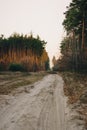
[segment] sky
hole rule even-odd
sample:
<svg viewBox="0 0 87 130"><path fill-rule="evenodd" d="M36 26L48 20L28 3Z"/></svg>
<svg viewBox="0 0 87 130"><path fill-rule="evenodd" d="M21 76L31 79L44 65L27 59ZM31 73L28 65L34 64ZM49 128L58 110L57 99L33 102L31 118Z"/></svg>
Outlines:
<svg viewBox="0 0 87 130"><path fill-rule="evenodd" d="M62 23L64 19L64 14L63 14L66 10L66 6L68 6L71 1L72 0L0 0L0 34L4 34L5 37L8 37L15 32L20 33L26 34L30 34L31 31L34 35L35 36L39 35L41 39L46 41L47 42L46 49L51 60L52 60L52 57L55 56L58 58L60 54L60 47L59 49L60 43L64 35L64 30L62 24Z"/></svg>

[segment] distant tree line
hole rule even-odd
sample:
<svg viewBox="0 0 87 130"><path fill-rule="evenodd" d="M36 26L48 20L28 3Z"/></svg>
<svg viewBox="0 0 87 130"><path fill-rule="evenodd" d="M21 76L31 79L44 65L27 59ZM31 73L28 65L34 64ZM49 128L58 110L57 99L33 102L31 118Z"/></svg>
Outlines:
<svg viewBox="0 0 87 130"><path fill-rule="evenodd" d="M87 72L87 0L72 0L72 1L68 7L67 6L67 11L63 14L65 14L65 18L63 22L63 25L65 29L67 34L66 37L64 37L61 43L60 50L61 48L61 57L56 61L56 65L58 65L59 70L68 70L80 72Z"/></svg>
<svg viewBox="0 0 87 130"><path fill-rule="evenodd" d="M42 41L38 35L36 39L33 35L34 34L29 35L25 35L21 34L21 35L17 33L15 33L10 36L11 37L5 38L4 35L1 35L0 38L0 70L8 70L12 68L14 69L12 70L19 70L34 71L45 70L49 69L49 61L48 52L47 54L45 47L46 43L43 39ZM17 69L20 68L22 69Z"/></svg>

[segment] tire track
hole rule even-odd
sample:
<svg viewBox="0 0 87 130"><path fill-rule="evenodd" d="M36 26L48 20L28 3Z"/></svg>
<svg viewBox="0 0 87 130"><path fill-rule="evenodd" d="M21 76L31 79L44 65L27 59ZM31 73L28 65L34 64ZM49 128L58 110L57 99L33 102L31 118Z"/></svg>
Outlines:
<svg viewBox="0 0 87 130"><path fill-rule="evenodd" d="M63 81L61 77L57 75L48 75L42 80L34 84L34 87L29 91L31 92L27 93L24 92L18 95L15 100L13 98L13 102L7 106L6 105L4 110L3 108L0 113L0 130L40 130L80 130L78 126L76 126L75 121L71 122L71 115L69 111L66 107L66 99L64 95L63 88Z"/></svg>
<svg viewBox="0 0 87 130"><path fill-rule="evenodd" d="M48 93L48 96L46 100L40 113L37 126L37 130L57 130L57 126L56 123L57 119L56 112L56 103L54 97L54 90L55 86L55 82L54 80L52 87L51 85Z"/></svg>

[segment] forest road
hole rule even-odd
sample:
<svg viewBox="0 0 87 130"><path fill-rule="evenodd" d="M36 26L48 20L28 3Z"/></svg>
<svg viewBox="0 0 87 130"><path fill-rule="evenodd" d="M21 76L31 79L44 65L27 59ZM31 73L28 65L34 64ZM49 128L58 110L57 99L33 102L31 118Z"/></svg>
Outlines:
<svg viewBox="0 0 87 130"><path fill-rule="evenodd" d="M0 130L78 130L78 126L74 125L74 123L70 122L70 114L67 108L67 101L65 95L64 97L63 87L64 83L63 82L62 77L56 74L51 74L46 76L40 81L39 81L31 86L31 90L30 87L30 85L26 87L27 91L21 92L20 92L14 96L10 95L9 94L10 99L7 104L3 107L1 108L0 106Z"/></svg>

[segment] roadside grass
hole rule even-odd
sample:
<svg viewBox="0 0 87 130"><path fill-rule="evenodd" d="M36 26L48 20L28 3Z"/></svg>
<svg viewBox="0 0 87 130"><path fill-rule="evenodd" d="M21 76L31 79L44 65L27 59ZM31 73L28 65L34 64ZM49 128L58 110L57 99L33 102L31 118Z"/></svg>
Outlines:
<svg viewBox="0 0 87 130"><path fill-rule="evenodd" d="M0 75L0 94L3 95L1 94L5 95L9 94L15 90L16 89L20 87L32 84L36 82L37 81L41 80L46 74L45 72L32 73L26 72L1 72Z"/></svg>
<svg viewBox="0 0 87 130"><path fill-rule="evenodd" d="M64 80L64 92L67 97L68 95L68 103L71 104L79 104L75 106L77 107L75 108L80 115L81 115L83 121L84 119L85 123L85 127L87 130L87 75L85 74L72 73L68 72L62 72L61 74Z"/></svg>

